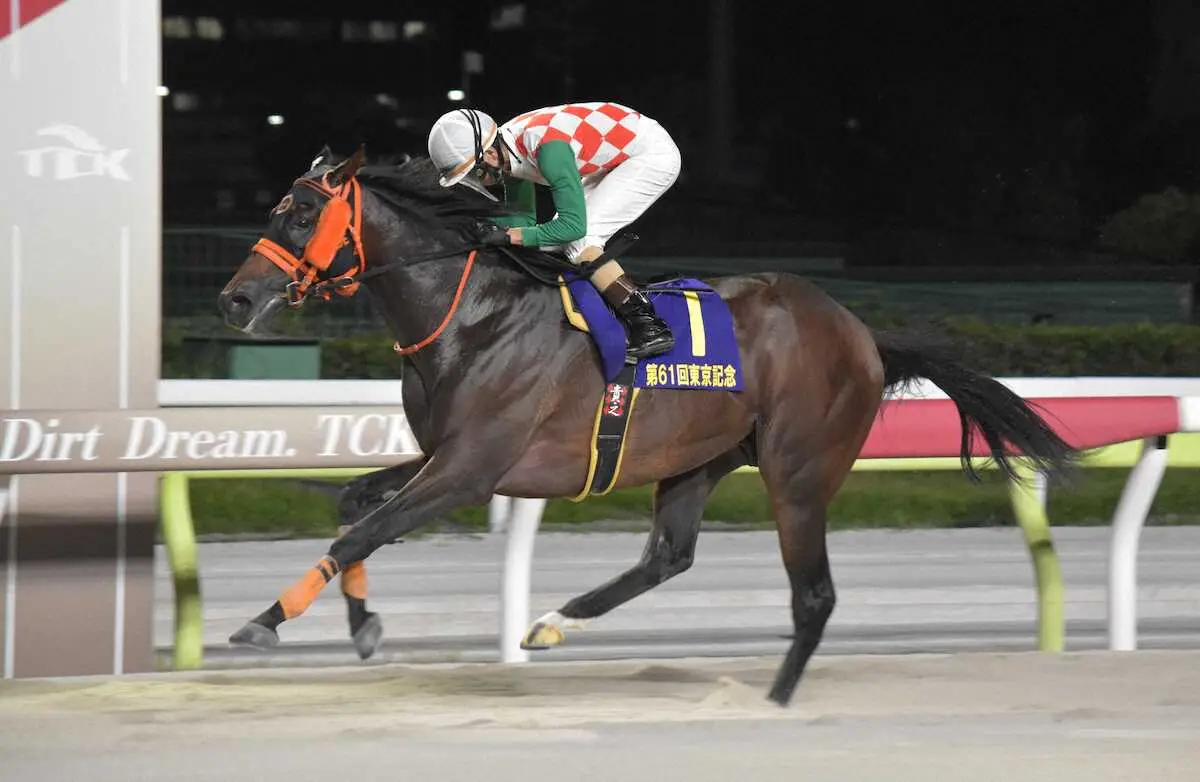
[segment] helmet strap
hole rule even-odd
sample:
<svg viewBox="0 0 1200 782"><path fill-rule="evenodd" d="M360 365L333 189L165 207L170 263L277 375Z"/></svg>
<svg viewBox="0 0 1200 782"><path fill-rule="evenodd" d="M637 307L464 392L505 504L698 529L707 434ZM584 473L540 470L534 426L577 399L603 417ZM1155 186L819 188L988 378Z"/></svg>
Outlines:
<svg viewBox="0 0 1200 782"><path fill-rule="evenodd" d="M485 151L482 141L482 125L479 119L473 111L466 109L458 110L466 117L473 131L475 164L474 169L480 173L481 177L491 174L501 183L505 180L503 166L493 166L488 164L485 159ZM497 131L496 140L503 142L501 134ZM497 144L493 143L492 147L497 149L498 154L502 154Z"/></svg>

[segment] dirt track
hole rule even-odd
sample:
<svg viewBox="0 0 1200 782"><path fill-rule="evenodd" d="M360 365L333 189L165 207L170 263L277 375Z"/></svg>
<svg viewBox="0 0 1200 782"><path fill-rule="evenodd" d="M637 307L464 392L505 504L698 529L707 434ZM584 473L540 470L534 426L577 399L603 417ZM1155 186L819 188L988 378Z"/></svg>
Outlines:
<svg viewBox="0 0 1200 782"><path fill-rule="evenodd" d="M1200 766L1200 652L1009 654L817 657L791 709L780 709L764 699L778 658L543 664L515 667L484 665L265 670L46 681L0 683L0 780L108 780L293 779L332 774L355 780L425 778L502 781L525 778L687 780L905 780L1195 780Z"/></svg>

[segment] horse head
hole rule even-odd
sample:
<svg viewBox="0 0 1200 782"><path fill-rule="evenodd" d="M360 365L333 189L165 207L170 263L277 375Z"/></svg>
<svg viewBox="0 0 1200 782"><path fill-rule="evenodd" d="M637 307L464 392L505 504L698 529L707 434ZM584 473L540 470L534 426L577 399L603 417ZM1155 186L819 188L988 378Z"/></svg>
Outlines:
<svg viewBox="0 0 1200 782"><path fill-rule="evenodd" d="M218 305L227 323L251 334L264 325L285 305L297 307L312 293L328 299L332 293L352 296L359 286L355 277L366 268L362 240L363 193L356 176L364 161L364 150L361 146L353 155L334 165L330 149L326 145L313 161L308 172L296 179L289 190L271 211L266 229L218 297Z"/></svg>
<svg viewBox="0 0 1200 782"><path fill-rule="evenodd" d="M388 270L390 286L398 283L400 269L456 255L466 255L477 222L510 212L507 207L464 187L441 188L432 162L426 157L404 157L400 162L366 162L363 147L339 163L326 146L270 213L268 226L218 297L218 305L228 324L251 334L260 332L277 312L286 306L297 308L313 295L328 301L333 295L352 296L367 279ZM367 274L368 256L373 268Z"/></svg>

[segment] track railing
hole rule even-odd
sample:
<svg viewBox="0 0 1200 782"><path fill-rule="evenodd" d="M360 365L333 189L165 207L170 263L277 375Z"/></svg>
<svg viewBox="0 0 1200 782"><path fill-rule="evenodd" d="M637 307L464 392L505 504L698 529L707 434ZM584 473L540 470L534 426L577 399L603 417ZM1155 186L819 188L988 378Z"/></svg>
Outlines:
<svg viewBox="0 0 1200 782"><path fill-rule="evenodd" d="M196 537L189 495L190 481L198 479L284 477L346 478L420 456L404 417L397 381L162 381L159 408L151 410L12 411L5 420L5 433L16 432L27 439L5 443L0 475L81 472L160 472L161 525L175 587L175 666L180 669L203 665L203 617ZM1003 381L1027 399L1033 389L1053 426L1087 452L1084 467L1133 467L1113 515L1109 576L1109 640L1111 649L1136 649L1137 553L1141 530L1167 466L1200 468L1200 437L1184 433L1200 431L1200 383L1187 379L1115 379ZM952 405L935 391L886 402L854 470L958 470L959 422ZM507 534L500 643L501 659L509 663L528 660L518 644L529 620L529 594L534 545L546 501L493 497L489 516L492 531ZM1010 499L1030 553L1038 600L1038 648L1049 652L1065 649L1064 588L1046 509L1046 490L1041 475L1028 475L1029 481L1010 484ZM79 433L78 448L64 458L42 459L43 449L28 438L50 430ZM4 510L4 492L0 490L0 519Z"/></svg>

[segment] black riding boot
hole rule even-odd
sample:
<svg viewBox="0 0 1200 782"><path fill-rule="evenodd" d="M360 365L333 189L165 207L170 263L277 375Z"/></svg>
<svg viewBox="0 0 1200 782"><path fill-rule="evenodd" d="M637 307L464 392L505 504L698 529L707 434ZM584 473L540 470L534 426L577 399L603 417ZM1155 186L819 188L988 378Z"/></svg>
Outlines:
<svg viewBox="0 0 1200 782"><path fill-rule="evenodd" d="M628 338L627 357L642 358L669 352L674 346L675 340L668 326L655 312L652 304L644 292L638 290L627 275L623 274L603 291L604 297L628 328Z"/></svg>

